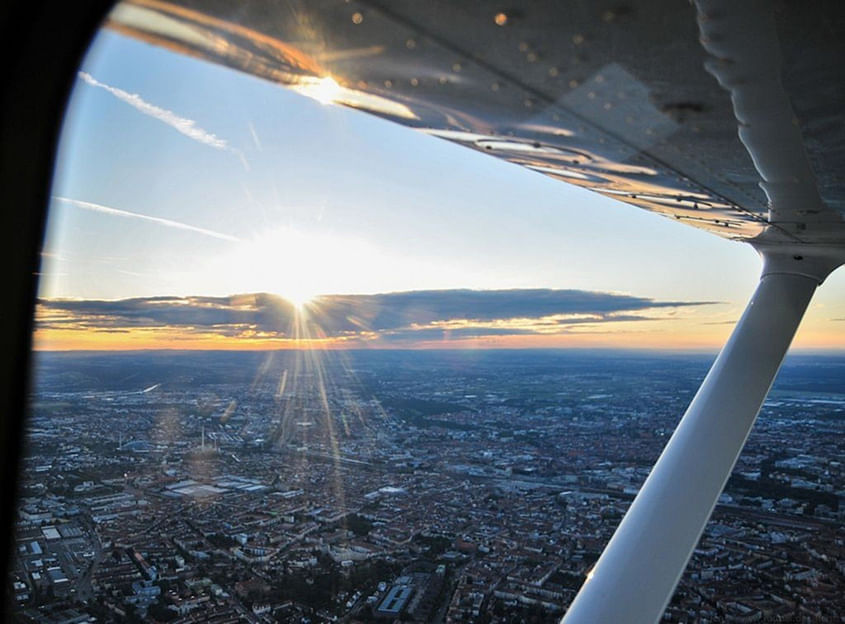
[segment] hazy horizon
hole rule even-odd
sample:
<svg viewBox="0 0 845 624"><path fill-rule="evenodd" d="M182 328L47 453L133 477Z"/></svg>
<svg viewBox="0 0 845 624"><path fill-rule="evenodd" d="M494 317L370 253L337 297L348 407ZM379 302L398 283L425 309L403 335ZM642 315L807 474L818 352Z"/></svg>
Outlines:
<svg viewBox="0 0 845 624"><path fill-rule="evenodd" d="M723 345L757 283L761 263L751 246L736 243L419 132L339 106L326 105L288 89L104 31L95 40L77 77L63 128L44 245L34 343L36 350L275 349L287 341L321 347L362 346L433 348L612 348L714 350ZM796 349L845 349L845 273L834 273L817 295L795 340ZM239 304L238 299L265 296L308 308L318 302L347 300L345 308L296 327L282 305ZM416 306L394 300L416 293L490 293L499 312L485 316L485 302L457 307L445 297ZM577 293L597 305L578 307L560 298L558 307L525 298L525 292ZM144 300L145 310L98 310L96 303ZM153 301L171 300L167 312ZM82 301L75 311L62 304Z"/></svg>

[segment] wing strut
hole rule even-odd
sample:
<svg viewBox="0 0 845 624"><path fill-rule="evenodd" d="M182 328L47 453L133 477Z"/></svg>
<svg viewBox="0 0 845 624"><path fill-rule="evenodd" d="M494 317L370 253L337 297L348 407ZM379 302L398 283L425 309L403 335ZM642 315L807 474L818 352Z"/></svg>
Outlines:
<svg viewBox="0 0 845 624"><path fill-rule="evenodd" d="M830 250L830 255L813 256L782 248L777 251L762 250L764 265L762 278L745 311L639 493L566 614L563 624L652 624L660 618L730 474L812 296L827 274L841 263L842 250Z"/></svg>

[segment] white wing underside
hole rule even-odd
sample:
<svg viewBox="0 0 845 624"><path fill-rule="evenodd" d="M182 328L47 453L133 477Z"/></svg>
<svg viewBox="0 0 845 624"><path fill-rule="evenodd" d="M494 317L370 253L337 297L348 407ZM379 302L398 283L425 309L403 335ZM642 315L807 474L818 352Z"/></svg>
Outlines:
<svg viewBox="0 0 845 624"><path fill-rule="evenodd" d="M845 101L838 60L845 57L845 42L838 36L843 10L834 4L816 8L765 2L734 3L726 13L716 1L691 6L677 1L560 3L546 0L498 14L488 3L295 0L272 12L263 1L133 0L116 8L106 24L115 30L319 96L325 76L337 82L331 96L336 102L372 113L729 238L777 243L837 243L843 240L845 125L838 123Z"/></svg>

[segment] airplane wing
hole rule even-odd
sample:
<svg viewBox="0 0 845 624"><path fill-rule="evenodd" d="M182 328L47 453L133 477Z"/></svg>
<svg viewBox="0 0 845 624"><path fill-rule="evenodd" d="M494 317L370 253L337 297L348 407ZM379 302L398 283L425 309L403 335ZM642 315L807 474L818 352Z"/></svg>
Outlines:
<svg viewBox="0 0 845 624"><path fill-rule="evenodd" d="M498 4L400 1L293 1L275 9L263 1L131 0L116 7L106 23L112 29L297 89L306 95L359 109L732 239L755 240L763 234L781 241L810 242L839 228L845 203L843 182L845 127L836 121L845 107L845 85L835 59L845 58L845 40L840 36L843 10L831 2L811 12L794 3L779 3L770 9L746 2L743 14L724 20L717 3L692 4L674 1L561 3L547 0L499 10ZM761 34L750 44L742 36L749 20Z"/></svg>

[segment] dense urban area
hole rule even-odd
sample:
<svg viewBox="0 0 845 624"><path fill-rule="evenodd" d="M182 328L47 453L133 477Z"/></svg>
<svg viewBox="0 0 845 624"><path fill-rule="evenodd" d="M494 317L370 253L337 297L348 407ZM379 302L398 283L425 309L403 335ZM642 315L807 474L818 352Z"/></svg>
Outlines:
<svg viewBox="0 0 845 624"><path fill-rule="evenodd" d="M556 622L562 616L662 449L712 361L712 355L558 351L313 351L261 352L38 353L16 525L15 556L6 584L17 621L47 623L134 621L185 622ZM798 355L788 359L664 617L667 622L845 622L845 507L845 357Z"/></svg>

